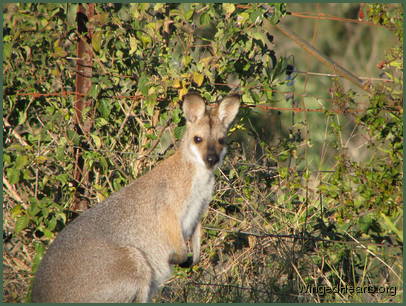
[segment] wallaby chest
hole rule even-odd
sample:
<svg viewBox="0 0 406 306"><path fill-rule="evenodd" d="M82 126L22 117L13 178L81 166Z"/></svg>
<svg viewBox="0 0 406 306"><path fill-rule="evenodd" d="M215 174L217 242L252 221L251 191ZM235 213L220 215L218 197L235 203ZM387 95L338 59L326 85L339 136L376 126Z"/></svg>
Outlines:
<svg viewBox="0 0 406 306"><path fill-rule="evenodd" d="M185 202L185 208L181 217L182 230L184 238L188 240L194 231L201 217L205 212L211 199L213 193L214 185L215 181L213 172L202 169L203 170L198 170L192 178L191 190Z"/></svg>

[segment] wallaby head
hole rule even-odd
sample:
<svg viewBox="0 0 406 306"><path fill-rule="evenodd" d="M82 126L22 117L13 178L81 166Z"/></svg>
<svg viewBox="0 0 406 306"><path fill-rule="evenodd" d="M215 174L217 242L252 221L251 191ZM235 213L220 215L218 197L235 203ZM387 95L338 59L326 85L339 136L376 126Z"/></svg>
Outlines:
<svg viewBox="0 0 406 306"><path fill-rule="evenodd" d="M223 99L219 104L207 105L201 96L195 93L190 93L185 96L183 104L183 109L187 124L186 132L182 143L184 151L188 156L192 160L197 164L210 170L212 170L221 163L226 152L225 139L228 127L234 119L238 112L241 98L237 95L230 95Z"/></svg>

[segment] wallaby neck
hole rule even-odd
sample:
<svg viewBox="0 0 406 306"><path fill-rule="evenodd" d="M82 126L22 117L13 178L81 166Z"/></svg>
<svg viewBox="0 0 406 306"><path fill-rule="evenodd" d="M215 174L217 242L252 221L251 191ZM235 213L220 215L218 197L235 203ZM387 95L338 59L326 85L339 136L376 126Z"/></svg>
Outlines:
<svg viewBox="0 0 406 306"><path fill-rule="evenodd" d="M209 203L212 196L214 185L214 174L212 169L208 169L204 164L196 163L193 159L183 148L176 153L180 154L180 159L190 174L189 191L184 203L181 215L182 232L183 232L184 239L188 240L194 231L200 219L207 209Z"/></svg>

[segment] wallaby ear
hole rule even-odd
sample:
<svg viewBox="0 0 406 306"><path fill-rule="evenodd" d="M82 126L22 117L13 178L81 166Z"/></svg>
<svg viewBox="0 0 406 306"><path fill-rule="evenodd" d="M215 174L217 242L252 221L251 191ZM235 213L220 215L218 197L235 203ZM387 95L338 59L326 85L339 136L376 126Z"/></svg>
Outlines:
<svg viewBox="0 0 406 306"><path fill-rule="evenodd" d="M206 110L206 106L204 101L202 97L198 94L194 93L190 93L186 95L185 96L183 102L183 110L186 120L192 123L200 119L204 116Z"/></svg>
<svg viewBox="0 0 406 306"><path fill-rule="evenodd" d="M240 104L240 96L236 94L225 97L221 102L220 101L218 112L218 116L221 122L227 127L229 126L236 116L238 112Z"/></svg>

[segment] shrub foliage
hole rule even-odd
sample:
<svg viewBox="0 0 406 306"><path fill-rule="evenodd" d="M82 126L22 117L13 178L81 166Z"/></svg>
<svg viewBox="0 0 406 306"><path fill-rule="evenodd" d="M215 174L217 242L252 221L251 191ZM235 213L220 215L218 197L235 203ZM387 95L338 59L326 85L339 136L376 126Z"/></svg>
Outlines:
<svg viewBox="0 0 406 306"><path fill-rule="evenodd" d="M264 17L274 24L286 15L286 5L282 4L149 4L96 4L94 16L87 21L93 29L91 44L93 59L92 86L86 98L93 102L82 114L91 124L90 133L80 133L74 124L75 81L78 31L76 22L77 4L16 3L5 5L3 37L4 101L3 177L4 189L3 220L5 300L22 302L29 298L29 288L32 276L46 248L60 230L78 214L71 209L79 187L87 192L83 195L94 205L154 166L156 162L173 153L174 143L182 137L184 123L179 106L182 97L191 89L197 90L210 102L233 91L240 92L245 105L273 104L276 98L274 92L289 81L289 60L275 54L271 35L261 27ZM330 173L308 168L302 161L309 157L302 148L311 145L309 139L300 135L296 124L270 142L267 133L278 125L257 109L243 107L231 135L230 154L218 175L217 192L204 222L203 257L200 264L190 269L175 268L175 274L155 301L214 302L401 301L403 228L402 192L403 168L403 80L402 17L400 9L380 4L370 4L367 17L395 32L400 41L398 46L389 50L382 70L392 82L371 86L372 95L368 107L362 114L337 115L326 110L327 133L334 139L331 143L337 153ZM362 162L352 160L342 140L342 123L349 115L358 133L365 138L367 157ZM365 293L299 293L307 286L334 288L338 286L379 286L384 283L398 288L397 295ZM79 146L83 151L82 158L89 177L76 182L73 174L77 161L74 152ZM345 107L356 104L356 95L337 86L333 98Z"/></svg>

